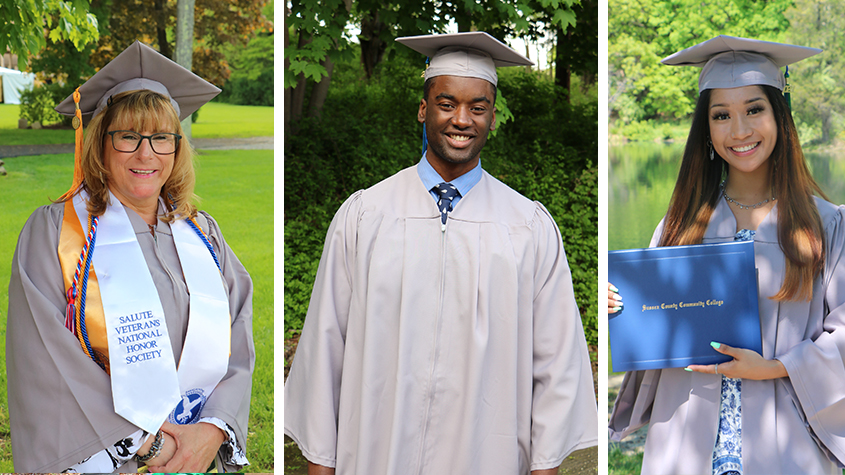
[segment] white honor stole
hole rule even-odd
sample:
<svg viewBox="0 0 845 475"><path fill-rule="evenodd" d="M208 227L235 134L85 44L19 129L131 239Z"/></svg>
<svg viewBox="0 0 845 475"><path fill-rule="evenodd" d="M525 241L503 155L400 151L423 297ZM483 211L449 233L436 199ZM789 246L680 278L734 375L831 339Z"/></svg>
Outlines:
<svg viewBox="0 0 845 475"><path fill-rule="evenodd" d="M227 372L230 349L230 332L231 328L228 299L222 276L205 244L183 218L170 224L189 294L190 307L188 328L177 371L164 313L159 296L131 223L122 204L111 192L110 203L98 224L92 262L99 283L108 341L112 391L115 412L147 432L155 433L168 418L175 423L186 424L196 422L206 399ZM72 201L83 230L87 230L87 194L82 190ZM139 381L156 390L143 390L138 386Z"/></svg>

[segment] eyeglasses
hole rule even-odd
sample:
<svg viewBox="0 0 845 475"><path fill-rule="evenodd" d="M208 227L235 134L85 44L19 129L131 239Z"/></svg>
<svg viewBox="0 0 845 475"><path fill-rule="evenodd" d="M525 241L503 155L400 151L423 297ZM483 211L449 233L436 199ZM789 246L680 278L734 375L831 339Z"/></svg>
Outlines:
<svg viewBox="0 0 845 475"><path fill-rule="evenodd" d="M117 151L130 153L136 151L140 146L143 139L148 139L154 153L162 155L174 154L182 137L181 135L173 133L158 133L147 136L139 134L133 131L118 130L106 132L111 136L113 148Z"/></svg>

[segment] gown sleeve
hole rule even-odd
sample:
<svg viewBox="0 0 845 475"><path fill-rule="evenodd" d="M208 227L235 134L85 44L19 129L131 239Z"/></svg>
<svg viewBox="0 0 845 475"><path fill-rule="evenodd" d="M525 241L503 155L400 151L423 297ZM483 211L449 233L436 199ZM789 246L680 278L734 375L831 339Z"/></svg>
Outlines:
<svg viewBox="0 0 845 475"><path fill-rule="evenodd" d="M64 326L66 303L61 269L57 256L59 233L63 214L61 205L40 207L31 216L22 230L12 262L6 335L6 353L9 411L15 472L59 472L134 433L138 428L112 411L111 388L108 375L81 350L78 341Z"/></svg>
<svg viewBox="0 0 845 475"><path fill-rule="evenodd" d="M347 323L352 293L352 272L355 257L357 221L361 204L359 191L352 195L337 212L329 228L317 273L303 329L285 388L285 405L284 430L298 445L304 457L312 463L328 467L336 467L337 422Z"/></svg>
<svg viewBox="0 0 845 475"><path fill-rule="evenodd" d="M542 205L538 203L534 228L536 248L535 253L535 289L533 311L533 383L531 421L531 471L556 467L573 451L597 444L597 410L590 361L579 310L575 301L570 271L557 225Z"/></svg>
<svg viewBox="0 0 845 475"><path fill-rule="evenodd" d="M251 278L232 250L226 243L217 222L206 213L200 212L198 216L199 225L208 231L208 236L218 258L228 292L230 313L232 319L231 334L231 351L227 373L208 398L201 414L201 418L215 418L223 421L231 428L235 438L235 444L225 443L221 446L218 459L224 466L227 471L239 471L242 467L241 462L245 461L247 434L251 394L252 375L255 362L255 353L252 330L253 312L252 302L253 288Z"/></svg>
<svg viewBox="0 0 845 475"><path fill-rule="evenodd" d="M845 208L840 206L827 229L827 238L826 260L823 281L825 315L822 328L816 335L808 337L776 358L782 362L790 377L783 379L798 408L802 412L812 434L823 450L841 466L845 465Z"/></svg>

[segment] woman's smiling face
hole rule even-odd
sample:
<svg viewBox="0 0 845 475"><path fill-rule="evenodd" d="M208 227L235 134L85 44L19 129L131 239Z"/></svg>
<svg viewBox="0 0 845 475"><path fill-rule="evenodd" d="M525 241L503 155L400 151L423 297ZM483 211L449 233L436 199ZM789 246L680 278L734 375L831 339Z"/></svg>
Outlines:
<svg viewBox="0 0 845 475"><path fill-rule="evenodd" d="M768 167L768 160L778 140L776 122L771 104L760 86L755 85L726 89L713 89L710 96L709 117L710 136L714 150L727 162L732 172L752 173L763 167Z"/></svg>
<svg viewBox="0 0 845 475"><path fill-rule="evenodd" d="M104 164L109 173L109 189L123 204L131 207L136 210L155 207L162 188L169 177L173 168L175 154L159 154L154 151L148 139L142 139L137 149L133 152L121 152L114 149L112 137L107 134L104 139ZM160 132L174 132L175 126L164 130L134 130L143 135L149 135ZM116 130L131 130L126 125Z"/></svg>

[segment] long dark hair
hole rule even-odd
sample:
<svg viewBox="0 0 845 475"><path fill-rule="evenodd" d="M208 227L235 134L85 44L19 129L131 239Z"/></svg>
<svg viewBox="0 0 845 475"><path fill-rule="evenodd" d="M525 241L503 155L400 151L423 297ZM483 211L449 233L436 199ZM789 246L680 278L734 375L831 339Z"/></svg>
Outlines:
<svg viewBox="0 0 845 475"><path fill-rule="evenodd" d="M813 197L813 193L827 199L808 169L789 108L779 90L770 86L760 86L771 105L778 133L775 146L770 156L770 181L778 201L778 236L780 246L786 258L786 275L780 290L771 298L775 300L809 300L812 296L813 279L823 270L825 255L823 226ZM721 196L720 182L728 173L727 163L721 159L710 161L708 154L710 89L701 93L695 110L678 177L667 214L659 246L697 244L701 243L713 212Z"/></svg>

